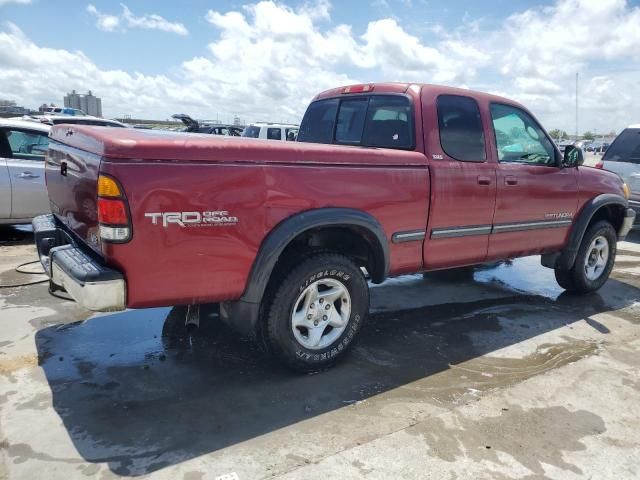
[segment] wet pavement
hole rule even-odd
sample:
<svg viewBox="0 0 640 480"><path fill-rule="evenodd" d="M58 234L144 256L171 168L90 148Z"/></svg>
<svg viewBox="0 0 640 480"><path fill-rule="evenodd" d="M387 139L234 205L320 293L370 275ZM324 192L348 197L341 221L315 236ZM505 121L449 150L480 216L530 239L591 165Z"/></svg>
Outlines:
<svg viewBox="0 0 640 480"><path fill-rule="evenodd" d="M219 321L214 307L208 309L199 329L184 326L184 307L163 308L92 315L67 300L50 296L44 284L0 290L0 476L15 479L60 478L141 476L189 480L225 478L632 478L640 477L640 341L640 234L620 245L615 274L600 292L582 297L567 295L556 284L552 271L540 266L537 256L477 269L473 279L454 281L437 274L398 277L371 289L372 313L358 343L346 360L328 372L314 375L296 375L265 358L253 345L234 336ZM0 228L0 285L40 280L41 276L16 273L12 267L35 258L29 229Z"/></svg>

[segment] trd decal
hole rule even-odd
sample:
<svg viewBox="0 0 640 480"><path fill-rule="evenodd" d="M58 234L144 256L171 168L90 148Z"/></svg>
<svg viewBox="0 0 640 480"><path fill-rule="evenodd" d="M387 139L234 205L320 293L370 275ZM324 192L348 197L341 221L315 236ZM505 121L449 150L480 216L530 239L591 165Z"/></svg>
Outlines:
<svg viewBox="0 0 640 480"><path fill-rule="evenodd" d="M161 225L166 228L170 224L176 224L182 227L198 227L221 226L235 225L239 221L237 217L230 215L228 211L204 211L202 212L194 211L188 212L152 212L144 213L145 217L151 218L152 225Z"/></svg>

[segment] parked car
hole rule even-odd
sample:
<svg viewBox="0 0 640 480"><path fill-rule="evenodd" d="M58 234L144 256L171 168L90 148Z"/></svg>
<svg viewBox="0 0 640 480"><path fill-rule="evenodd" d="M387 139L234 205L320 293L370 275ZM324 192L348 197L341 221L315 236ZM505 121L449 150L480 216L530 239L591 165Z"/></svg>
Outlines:
<svg viewBox="0 0 640 480"><path fill-rule="evenodd" d="M243 137L285 141L296 141L299 129L299 126L287 124L265 123L252 123L246 127L242 135Z"/></svg>
<svg viewBox="0 0 640 480"><path fill-rule="evenodd" d="M194 133L202 133L215 135L232 136L241 136L243 131L242 127L235 125L230 125L192 119L189 115L183 114L173 114L172 118L177 119L183 122L185 127L182 131Z"/></svg>
<svg viewBox="0 0 640 480"><path fill-rule="evenodd" d="M45 116L39 117L39 122L50 125L68 124L77 125L104 126L108 127L129 128L126 124L113 120L105 119L97 117L85 115L81 116L52 115L50 116Z"/></svg>
<svg viewBox="0 0 640 480"><path fill-rule="evenodd" d="M44 115L53 115L58 116L62 115L79 116L85 116L87 115L83 110L66 107L49 107L44 111Z"/></svg>
<svg viewBox="0 0 640 480"><path fill-rule="evenodd" d="M603 156L601 161L596 164L596 168L602 168L617 173L629 187L630 191L629 205L638 212L636 228L640 222L640 124L635 125L631 125L620 133L616 138Z"/></svg>
<svg viewBox="0 0 640 480"><path fill-rule="evenodd" d="M36 122L20 120L0 119L0 224L12 224L29 223L36 216L50 212L44 172L44 156L49 143L48 134L51 126Z"/></svg>
<svg viewBox="0 0 640 480"><path fill-rule="evenodd" d="M302 121L297 142L260 142L245 138L230 142L220 137L78 126L52 128L46 172L53 214L34 219L34 235L41 261L52 282L86 308L99 311L219 302L221 318L291 367L305 372L326 368L346 353L367 321L370 294L364 270L373 284L401 274L461 267L540 253L544 266L554 269L557 282L568 291L584 294L599 289L608 278L615 260L616 244L630 229L636 213L628 208L627 188L617 174L582 166L582 151L568 147L562 156L538 121L524 106L505 98L466 90L431 85L394 83L347 86L316 95Z"/></svg>

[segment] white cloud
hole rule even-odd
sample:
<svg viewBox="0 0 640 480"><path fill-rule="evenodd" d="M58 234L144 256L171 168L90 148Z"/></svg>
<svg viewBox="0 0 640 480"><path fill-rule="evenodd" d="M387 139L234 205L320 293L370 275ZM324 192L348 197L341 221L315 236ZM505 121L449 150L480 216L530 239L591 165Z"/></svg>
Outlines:
<svg viewBox="0 0 640 480"><path fill-rule="evenodd" d="M100 11L90 3L87 7L87 11L96 17L96 27L103 31L112 32L129 28L135 28L159 30L180 35L188 35L188 30L182 23L169 21L157 14L146 14L141 16L137 16L125 5L121 3L122 13L118 15L105 14Z"/></svg>
<svg viewBox="0 0 640 480"><path fill-rule="evenodd" d="M635 95L640 79L640 7L634 7L622 0L559 0L551 6L531 8L511 16L500 25L480 19L464 19L460 27L451 30L431 23L420 36L395 18L373 18L358 32L352 25L331 23L331 5L328 0L310 0L295 8L273 1L265 0L228 11L209 10L204 18L211 26L211 38L203 55L188 57L179 65L167 69L166 75L145 75L141 73L102 69L83 53L37 45L13 25L0 32L0 84L10 97L28 105L62 98L68 90L92 90L102 97L105 113L164 118L178 111L201 117L231 118L234 113L248 120L298 121L311 97L324 89L354 82L392 80L442 83L502 93L527 105L549 129L557 127L574 132L575 71L581 71L580 99L581 129L618 129L634 120L640 108L640 96ZM109 31L133 28L151 28L180 34L188 29L154 14L135 16L124 4L119 15L104 14L90 4L86 10L96 18L98 28Z"/></svg>
<svg viewBox="0 0 640 480"><path fill-rule="evenodd" d="M0 7L10 4L17 4L26 5L31 3L33 1L31 0L0 0Z"/></svg>
<svg viewBox="0 0 640 480"><path fill-rule="evenodd" d="M171 22L156 14L151 14L140 16L135 16L126 5L121 4L123 11L122 15L128 26L132 28L155 29L167 32L175 33L181 35L187 35L188 31L182 23L176 22Z"/></svg>
<svg viewBox="0 0 640 480"><path fill-rule="evenodd" d="M0 7L6 5L13 3L16 4L22 4L24 5L29 4L33 1L31 0L0 0Z"/></svg>
<svg viewBox="0 0 640 480"><path fill-rule="evenodd" d="M97 28L104 31L110 32L115 31L118 29L120 21L119 22L119 17L111 15L104 14L97 9L93 4L88 4L86 11L97 17L96 24Z"/></svg>

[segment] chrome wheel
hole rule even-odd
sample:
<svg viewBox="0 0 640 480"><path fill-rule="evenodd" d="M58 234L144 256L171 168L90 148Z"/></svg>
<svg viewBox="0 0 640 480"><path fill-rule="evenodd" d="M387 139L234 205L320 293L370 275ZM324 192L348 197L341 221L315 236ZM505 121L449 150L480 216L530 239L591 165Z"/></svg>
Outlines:
<svg viewBox="0 0 640 480"><path fill-rule="evenodd" d="M351 307L351 298L345 285L340 281L330 278L325 278L312 283L300 294L295 302L291 316L291 327L296 340L307 349L316 350L328 347L338 339L346 328L350 317Z"/></svg>
<svg viewBox="0 0 640 480"><path fill-rule="evenodd" d="M598 279L606 269L609 258L609 244L607 239L603 236L597 236L592 242L587 250L587 254L584 265L586 278L593 281Z"/></svg>

